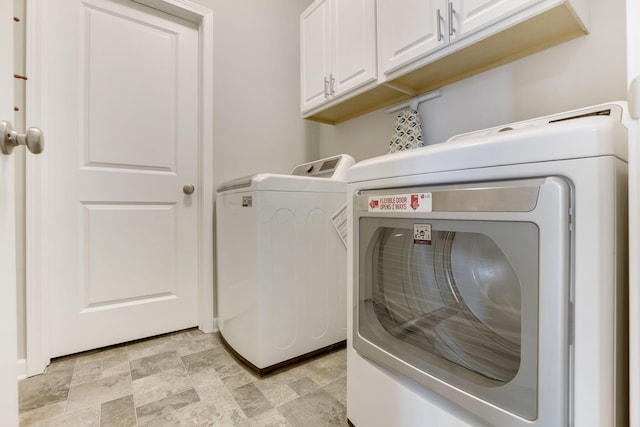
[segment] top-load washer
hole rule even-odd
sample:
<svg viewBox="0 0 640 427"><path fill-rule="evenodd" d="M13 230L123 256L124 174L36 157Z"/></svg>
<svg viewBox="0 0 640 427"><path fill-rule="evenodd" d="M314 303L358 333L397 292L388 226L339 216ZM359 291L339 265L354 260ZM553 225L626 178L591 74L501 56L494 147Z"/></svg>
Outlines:
<svg viewBox="0 0 640 427"><path fill-rule="evenodd" d="M218 324L221 335L230 347L255 370L265 373L291 362L344 344L346 337L346 249L344 241L346 230L346 171L355 162L351 156L344 154L296 166L289 175L264 173L233 180L219 186L216 202L217 229Z"/></svg>
<svg viewBox="0 0 640 427"><path fill-rule="evenodd" d="M371 159L356 164L348 171L348 217L351 254L348 273L349 304L347 417L357 427L415 426L622 427L628 423L627 318L627 130L624 124L625 105L612 103L456 136L446 143Z"/></svg>

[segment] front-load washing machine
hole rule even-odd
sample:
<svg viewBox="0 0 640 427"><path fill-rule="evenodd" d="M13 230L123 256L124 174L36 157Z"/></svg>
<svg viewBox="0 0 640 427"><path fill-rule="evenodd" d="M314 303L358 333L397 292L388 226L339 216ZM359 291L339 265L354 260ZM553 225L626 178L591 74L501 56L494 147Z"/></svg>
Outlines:
<svg viewBox="0 0 640 427"><path fill-rule="evenodd" d="M355 161L350 155L340 155L296 166L289 175L264 173L233 180L219 186L216 202L216 220L218 304L218 325L222 337L235 353L257 372L266 373L297 360L344 345L346 337L346 212L346 171Z"/></svg>
<svg viewBox="0 0 640 427"><path fill-rule="evenodd" d="M507 125L454 137L446 143L366 160L353 166L348 173L348 224L350 231L348 369L347 417L356 427L419 426L534 426L619 427L627 425L627 162L627 134L624 105L614 103Z"/></svg>

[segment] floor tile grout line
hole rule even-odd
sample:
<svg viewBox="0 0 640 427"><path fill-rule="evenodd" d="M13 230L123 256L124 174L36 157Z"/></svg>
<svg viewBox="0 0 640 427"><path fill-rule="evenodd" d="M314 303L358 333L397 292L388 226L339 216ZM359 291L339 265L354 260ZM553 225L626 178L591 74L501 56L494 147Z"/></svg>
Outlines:
<svg viewBox="0 0 640 427"><path fill-rule="evenodd" d="M198 396L199 402L203 402L202 398L198 392L193 384L193 382L188 370L187 367L184 362L183 357L178 354L181 364L188 379L189 383L196 394Z"/></svg>
<svg viewBox="0 0 640 427"><path fill-rule="evenodd" d="M130 364L129 367L129 377L131 384L131 399L133 407L133 411L136 422L136 426L138 426L137 412L136 410L134 398L133 393L133 382ZM102 413L102 406L101 408L101 415Z"/></svg>

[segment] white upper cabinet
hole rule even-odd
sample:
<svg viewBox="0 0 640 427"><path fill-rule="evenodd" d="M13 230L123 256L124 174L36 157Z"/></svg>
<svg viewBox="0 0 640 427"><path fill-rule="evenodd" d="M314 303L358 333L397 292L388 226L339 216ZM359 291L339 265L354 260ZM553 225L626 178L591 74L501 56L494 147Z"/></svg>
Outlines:
<svg viewBox="0 0 640 427"><path fill-rule="evenodd" d="M413 97L588 33L590 0L315 0L301 17L302 49L302 117L327 123L337 123Z"/></svg>
<svg viewBox="0 0 640 427"><path fill-rule="evenodd" d="M401 74L413 70L405 65L416 62L417 66L422 66L469 45L483 40L494 34L544 14L548 15L547 28L543 28L546 24L540 20L537 28L532 27L532 32L540 33L546 31L550 35L562 30L557 26L561 12L550 13L551 10L563 10L577 18L579 14L573 9L585 10L584 3L588 0L377 0L378 10L377 20L378 24L377 32L379 49L380 80L394 79ZM500 43L506 43L516 49L518 40L505 40ZM517 37L527 37L525 33Z"/></svg>
<svg viewBox="0 0 640 427"><path fill-rule="evenodd" d="M382 73L389 73L416 59L424 56L445 46L491 25L502 19L536 3L541 3L541 0L378 0L378 26L379 66Z"/></svg>
<svg viewBox="0 0 640 427"><path fill-rule="evenodd" d="M375 0L338 0L334 2L333 27L333 39L332 76L335 80L333 95L340 95L365 83L376 79L376 37L375 14Z"/></svg>
<svg viewBox="0 0 640 427"><path fill-rule="evenodd" d="M301 106L303 112L330 101L369 82L377 80L376 65L376 45L375 0L316 0L301 16Z"/></svg>
<svg viewBox="0 0 640 427"><path fill-rule="evenodd" d="M379 66L381 72L387 72L396 68L415 58L426 54L436 49L445 42L442 16L446 8L447 0L377 0L378 16L377 20L378 30Z"/></svg>
<svg viewBox="0 0 640 427"><path fill-rule="evenodd" d="M328 81L330 70L330 0L321 0L313 3L301 16L301 94L303 111L325 102L328 92Z"/></svg>
<svg viewBox="0 0 640 427"><path fill-rule="evenodd" d="M494 23L503 17L508 16L524 8L539 2L539 0L449 0L447 7L447 13L446 18L449 24L449 37L452 42Z"/></svg>

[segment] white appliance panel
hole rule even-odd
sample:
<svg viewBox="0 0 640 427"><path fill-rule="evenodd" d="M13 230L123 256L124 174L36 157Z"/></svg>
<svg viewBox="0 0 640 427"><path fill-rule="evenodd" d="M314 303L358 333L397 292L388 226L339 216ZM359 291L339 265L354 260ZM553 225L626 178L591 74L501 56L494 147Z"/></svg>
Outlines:
<svg viewBox="0 0 640 427"><path fill-rule="evenodd" d="M521 133L521 140L513 130L502 135L476 138L467 136L433 149L426 148L372 159L358 164L349 171L347 216L350 242L348 281L349 289L348 362L348 418L357 427L400 425L404 427L423 426L426 419L435 425L449 427L498 425L503 426L561 425L578 426L624 426L627 420L626 285L626 193L627 189L626 132L620 121L602 117L587 117ZM551 377L559 362L553 350L564 346L543 339L539 340L537 354L541 379L537 393L539 403L535 419L529 420L436 377L428 388L415 379L421 371L409 365L402 370L386 368L383 363L364 356L354 349L357 317L352 317L358 308L354 292L359 283L358 227L354 220L354 194L366 191L431 186L464 185L557 176L568 184L570 208L567 224L553 224L551 212L541 209L535 221L547 222L546 232L552 241L555 234L568 233L569 255L558 261L566 266L569 279L569 303L563 307L568 314L566 358L569 364L565 377L568 391L561 393L560 403L567 418L558 418L558 404L545 399L554 392L557 383L544 380ZM558 330L558 315L562 302L552 308L553 288L544 286L544 278L565 274L542 261L539 273L541 277L539 331ZM556 144L568 143L576 151L558 147L545 151L547 137L553 137L554 129L563 134L563 138L549 138ZM484 211L477 219L499 218ZM523 148L536 143L535 152ZM585 126L583 130L574 134L571 130ZM585 137L586 145L580 148L581 137ZM540 256L545 257L545 249L541 246Z"/></svg>
<svg viewBox="0 0 640 427"><path fill-rule="evenodd" d="M297 166L290 175L259 174L234 180L220 187L217 200L218 286L218 322L222 336L237 353L258 370L267 371L288 361L324 349L343 344L346 338L346 249L331 219L346 203L346 185L343 180L344 169L353 164L353 158L343 155Z"/></svg>

